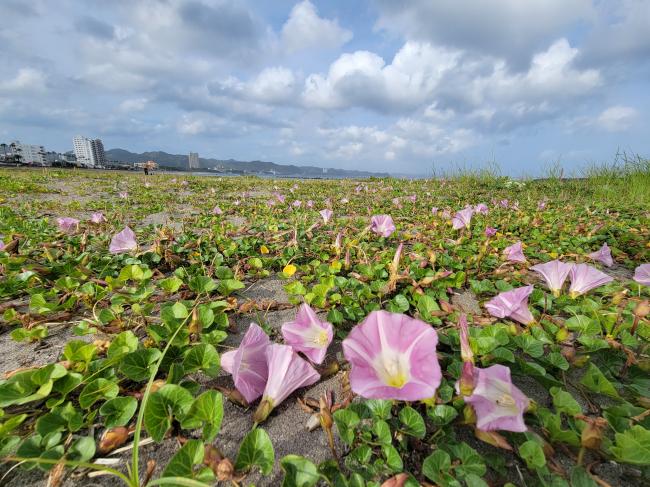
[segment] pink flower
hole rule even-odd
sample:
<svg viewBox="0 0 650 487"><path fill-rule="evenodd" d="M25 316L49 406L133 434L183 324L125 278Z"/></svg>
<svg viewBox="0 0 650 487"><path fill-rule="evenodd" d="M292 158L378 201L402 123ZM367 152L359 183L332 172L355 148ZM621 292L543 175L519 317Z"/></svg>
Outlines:
<svg viewBox="0 0 650 487"><path fill-rule="evenodd" d="M528 298L534 287L530 285L503 292L490 300L485 306L491 315L500 318L509 317L523 324L529 324L535 320L528 307Z"/></svg>
<svg viewBox="0 0 650 487"><path fill-rule="evenodd" d="M333 336L333 327L330 323L319 320L316 314L310 306L306 303L301 305L297 314L295 321L283 324L281 330L283 336L286 343L292 347L296 352L301 352L314 363L319 364L324 360L328 347L332 340Z"/></svg>
<svg viewBox="0 0 650 487"><path fill-rule="evenodd" d="M296 208L300 208L302 204L302 201L298 200L295 200L292 205L292 206Z"/></svg>
<svg viewBox="0 0 650 487"><path fill-rule="evenodd" d="M91 216L91 222L95 224L100 224L107 221L102 212L93 212Z"/></svg>
<svg viewBox="0 0 650 487"><path fill-rule="evenodd" d="M526 258L523 253L522 242L518 240L518 242L504 249L503 253L508 261L521 263L526 262Z"/></svg>
<svg viewBox="0 0 650 487"><path fill-rule="evenodd" d="M368 398L414 401L433 397L441 381L441 372L436 353L438 338L436 332L430 325L406 315L382 311L372 311L361 324L356 325L343 342L344 355L351 365L350 379L352 390L363 397Z"/></svg>
<svg viewBox="0 0 650 487"><path fill-rule="evenodd" d="M223 214L223 210L218 206L215 206L212 211L213 214L216 215L221 215Z"/></svg>
<svg viewBox="0 0 650 487"><path fill-rule="evenodd" d="M120 232L113 236L109 247L109 251L114 254L127 253L136 250L138 247L135 235L133 231L127 226Z"/></svg>
<svg viewBox="0 0 650 487"><path fill-rule="evenodd" d="M393 205L400 209L402 208L401 202L399 197L396 197L392 199L392 201Z"/></svg>
<svg viewBox="0 0 650 487"><path fill-rule="evenodd" d="M612 281L613 278L593 267L586 264L576 264L571 267L570 274L571 284L569 290L571 298L574 298L589 291L590 290Z"/></svg>
<svg viewBox="0 0 650 487"><path fill-rule="evenodd" d="M306 204L306 205L308 208L312 208L314 204L312 200L308 200Z"/></svg>
<svg viewBox="0 0 650 487"><path fill-rule="evenodd" d="M68 233L72 233L78 229L79 220L74 218L68 217L61 217L56 220L58 227L61 232Z"/></svg>
<svg viewBox="0 0 650 487"><path fill-rule="evenodd" d="M452 224L454 229L458 230L464 228L469 228L474 211L474 209L470 207L467 207L457 212L452 219Z"/></svg>
<svg viewBox="0 0 650 487"><path fill-rule="evenodd" d="M449 210L447 209L446 209L442 211L441 216L444 220L449 220L447 219L451 218L451 214Z"/></svg>
<svg viewBox="0 0 650 487"><path fill-rule="evenodd" d="M385 237L389 237L396 229L396 228L390 215L375 215L371 217L371 230L375 233L381 236Z"/></svg>
<svg viewBox="0 0 650 487"><path fill-rule="evenodd" d="M1 238L0 241L0 251L3 251L4 250L6 246L3 240Z"/></svg>
<svg viewBox="0 0 650 487"><path fill-rule="evenodd" d="M119 197L123 199L127 199L128 197L128 192L126 191L121 191L123 192L119 192Z"/></svg>
<svg viewBox="0 0 650 487"><path fill-rule="evenodd" d="M554 260L549 262L532 266L530 269L540 274L546 282L548 287L556 298L559 296L564 283L574 264L564 263L558 260Z"/></svg>
<svg viewBox="0 0 650 487"><path fill-rule="evenodd" d="M285 196L277 192L276 192L272 194L275 196L279 203L284 203L285 201Z"/></svg>
<svg viewBox="0 0 650 487"><path fill-rule="evenodd" d="M508 199L504 199L499 202L500 206L504 208L508 208L509 204L509 203Z"/></svg>
<svg viewBox="0 0 650 487"><path fill-rule="evenodd" d="M417 198L418 197L414 194L409 197L409 198L412 203L416 203Z"/></svg>
<svg viewBox="0 0 650 487"><path fill-rule="evenodd" d="M349 201L349 199L347 198L343 198L339 201L343 204L347 204Z"/></svg>
<svg viewBox="0 0 650 487"><path fill-rule="evenodd" d="M476 375L476 385L471 395L465 397L464 400L474 408L477 420L476 426L478 430L487 431L502 430L516 432L523 432L527 430L522 416L531 402L511 381L510 368L498 364L484 369L476 367L474 371Z"/></svg>
<svg viewBox="0 0 650 487"><path fill-rule="evenodd" d="M238 349L234 351L223 353L221 357L221 366L224 370L232 375L235 386L249 403L260 397L264 390L268 377L267 351L271 341L262 328L255 323L251 323Z"/></svg>
<svg viewBox="0 0 650 487"><path fill-rule="evenodd" d="M337 252L341 250L341 242L342 234L343 233L339 232L336 237L333 246L337 251Z"/></svg>
<svg viewBox="0 0 650 487"><path fill-rule="evenodd" d="M610 248L608 246L605 242L602 247L597 251L591 253L587 256L592 259L600 262L609 268L613 265L613 261Z"/></svg>
<svg viewBox="0 0 650 487"><path fill-rule="evenodd" d="M496 235L497 231L496 228L495 228L488 226L485 229L485 236L487 237L491 237L495 235Z"/></svg>
<svg viewBox="0 0 650 487"><path fill-rule="evenodd" d="M483 215L487 215L489 211L488 206L484 203L478 203L474 208L475 212L479 213Z"/></svg>
<svg viewBox="0 0 650 487"><path fill-rule="evenodd" d="M323 219L325 224L327 224L331 218L333 214L333 212L329 209L326 208L326 209L321 210L319 213Z"/></svg>
<svg viewBox="0 0 650 487"><path fill-rule="evenodd" d="M267 349L268 379L263 393L262 400L254 415L254 422L259 423L265 420L273 409L281 403L292 393L298 389L315 383L320 379L320 375L308 362L303 359L288 345L272 344Z"/></svg>
<svg viewBox="0 0 650 487"><path fill-rule="evenodd" d="M543 210L545 209L547 205L547 201L545 200L540 200L537 206L538 210Z"/></svg>
<svg viewBox="0 0 650 487"><path fill-rule="evenodd" d="M437 215L439 209L437 208L439 207L432 207L431 211L433 215Z"/></svg>
<svg viewBox="0 0 650 487"><path fill-rule="evenodd" d="M638 283L643 285L650 286L650 263L645 263L647 264L642 264L637 267L634 274L633 279Z"/></svg>

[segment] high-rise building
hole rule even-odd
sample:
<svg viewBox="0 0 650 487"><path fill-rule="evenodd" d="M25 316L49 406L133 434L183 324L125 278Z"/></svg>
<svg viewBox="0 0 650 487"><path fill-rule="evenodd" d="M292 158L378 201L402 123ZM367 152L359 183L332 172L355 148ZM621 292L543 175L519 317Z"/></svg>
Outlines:
<svg viewBox="0 0 650 487"><path fill-rule="evenodd" d="M20 162L24 164L37 165L45 165L46 161L45 156L45 151L43 146L39 145L23 144L18 141L13 141L10 145L11 150L13 155L19 157Z"/></svg>
<svg viewBox="0 0 650 487"><path fill-rule="evenodd" d="M198 153L190 152L188 158L188 168L191 169L198 169L199 167L199 157Z"/></svg>
<svg viewBox="0 0 650 487"><path fill-rule="evenodd" d="M99 167L104 166L106 162L104 148L101 139L91 139L78 135L73 138L73 145L77 163L80 165L91 167Z"/></svg>

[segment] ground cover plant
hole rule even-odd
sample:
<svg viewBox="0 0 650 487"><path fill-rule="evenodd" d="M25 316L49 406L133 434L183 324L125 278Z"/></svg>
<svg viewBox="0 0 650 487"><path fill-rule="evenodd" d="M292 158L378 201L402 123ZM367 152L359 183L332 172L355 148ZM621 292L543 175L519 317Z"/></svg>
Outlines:
<svg viewBox="0 0 650 487"><path fill-rule="evenodd" d="M584 178L517 181L491 174L462 174L430 180L284 180L50 170L1 170L0 177L0 477L5 485L244 485L329 486L646 485L650 467L650 390L648 346L650 335L650 173L648 161L638 160L609 168L591 169Z"/></svg>

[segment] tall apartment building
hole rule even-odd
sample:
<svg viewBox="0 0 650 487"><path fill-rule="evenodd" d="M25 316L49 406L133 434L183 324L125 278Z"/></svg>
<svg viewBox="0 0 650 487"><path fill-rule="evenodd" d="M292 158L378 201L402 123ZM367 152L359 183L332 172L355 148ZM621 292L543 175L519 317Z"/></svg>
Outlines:
<svg viewBox="0 0 650 487"><path fill-rule="evenodd" d="M73 147L77 162L80 165L91 167L105 166L106 161L103 143L100 139L91 139L78 135L73 138Z"/></svg>
<svg viewBox="0 0 650 487"><path fill-rule="evenodd" d="M199 167L199 157L198 153L190 152L188 158L188 168L191 169L198 169Z"/></svg>
<svg viewBox="0 0 650 487"><path fill-rule="evenodd" d="M20 157L20 161L24 164L37 165L46 165L45 151L44 147L40 145L23 144L18 141L15 141L10 144L12 154Z"/></svg>

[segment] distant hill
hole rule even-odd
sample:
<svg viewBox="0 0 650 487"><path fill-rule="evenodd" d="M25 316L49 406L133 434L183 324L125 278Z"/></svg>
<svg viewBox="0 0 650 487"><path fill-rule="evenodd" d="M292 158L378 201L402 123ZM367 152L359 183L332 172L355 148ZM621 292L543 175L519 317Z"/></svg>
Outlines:
<svg viewBox="0 0 650 487"><path fill-rule="evenodd" d="M273 162L255 161L220 160L211 158L199 158L200 169L214 169L226 172L252 174L270 174L274 171L277 176L312 177L332 177L353 178L376 177L388 177L389 173L377 173L365 171L349 170L311 166L302 166L279 164ZM146 152L138 154L122 149L117 148L105 151L107 160L130 164L152 160L162 166L172 167L180 169L187 169L188 155L172 154L161 151Z"/></svg>

